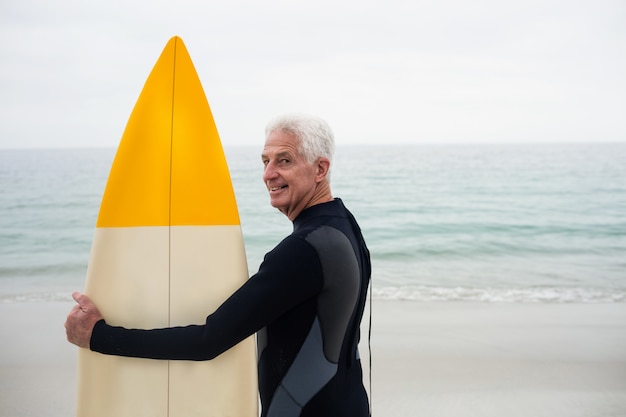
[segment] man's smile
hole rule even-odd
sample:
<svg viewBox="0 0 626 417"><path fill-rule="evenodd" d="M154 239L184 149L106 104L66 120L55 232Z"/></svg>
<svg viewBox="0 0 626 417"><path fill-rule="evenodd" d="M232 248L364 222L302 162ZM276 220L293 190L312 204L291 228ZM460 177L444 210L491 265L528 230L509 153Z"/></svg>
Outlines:
<svg viewBox="0 0 626 417"><path fill-rule="evenodd" d="M268 185L268 189L270 192L274 192L282 189L287 188L287 185L281 185L283 186L279 186L269 187Z"/></svg>

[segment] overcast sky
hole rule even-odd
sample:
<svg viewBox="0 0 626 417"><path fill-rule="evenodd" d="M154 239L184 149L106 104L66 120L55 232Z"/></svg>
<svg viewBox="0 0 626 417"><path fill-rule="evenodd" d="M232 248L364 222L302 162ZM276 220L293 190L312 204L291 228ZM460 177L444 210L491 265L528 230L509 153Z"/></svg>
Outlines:
<svg viewBox="0 0 626 417"><path fill-rule="evenodd" d="M486 0L377 0L278 0L170 1L0 0L0 148L117 146L131 111L149 73L171 35L182 36L201 79L224 145L262 143L265 123L274 115L291 110L316 114L330 121L339 143L393 143L626 141L626 2L622 0Z"/></svg>

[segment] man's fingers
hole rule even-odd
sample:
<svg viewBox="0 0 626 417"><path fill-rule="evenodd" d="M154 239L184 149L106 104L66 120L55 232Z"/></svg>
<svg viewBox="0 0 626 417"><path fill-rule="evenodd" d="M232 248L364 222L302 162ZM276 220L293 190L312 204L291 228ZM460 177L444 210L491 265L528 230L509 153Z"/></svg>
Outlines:
<svg viewBox="0 0 626 417"><path fill-rule="evenodd" d="M78 304L79 309L83 312L94 311L97 309L93 308L92 309L93 303L89 298L89 297L84 294L78 292L74 292L72 295L73 298Z"/></svg>
<svg viewBox="0 0 626 417"><path fill-rule="evenodd" d="M79 304L85 304L85 299L89 300L88 299L84 294L77 292L73 292L72 294L72 298Z"/></svg>

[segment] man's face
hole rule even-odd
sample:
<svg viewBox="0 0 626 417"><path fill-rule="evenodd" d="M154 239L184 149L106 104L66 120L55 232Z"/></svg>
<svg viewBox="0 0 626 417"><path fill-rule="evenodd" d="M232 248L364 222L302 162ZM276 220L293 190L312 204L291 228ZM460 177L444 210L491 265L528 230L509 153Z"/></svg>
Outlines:
<svg viewBox="0 0 626 417"><path fill-rule="evenodd" d="M294 135L280 131L274 131L267 137L262 155L264 170L263 179L269 192L271 205L287 216L290 220L294 220L300 212L310 205L315 194L316 186L319 181L317 175L318 171L316 164L310 164L300 153L298 149L298 141Z"/></svg>

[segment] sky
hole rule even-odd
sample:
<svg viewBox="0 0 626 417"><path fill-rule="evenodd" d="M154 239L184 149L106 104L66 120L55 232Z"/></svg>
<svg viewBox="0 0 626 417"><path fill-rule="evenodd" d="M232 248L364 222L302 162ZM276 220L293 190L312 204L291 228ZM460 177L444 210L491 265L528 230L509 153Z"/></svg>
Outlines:
<svg viewBox="0 0 626 417"><path fill-rule="evenodd" d="M144 83L167 41L175 34L183 39L200 77L224 145L262 144L264 128L270 118L285 112L304 112L321 116L331 124L338 144L577 142L626 141L626 3L622 0L487 0L483 1L461 0L239 0L217 1L110 0L102 3L79 0L0 0L0 148L117 147L129 116Z"/></svg>

